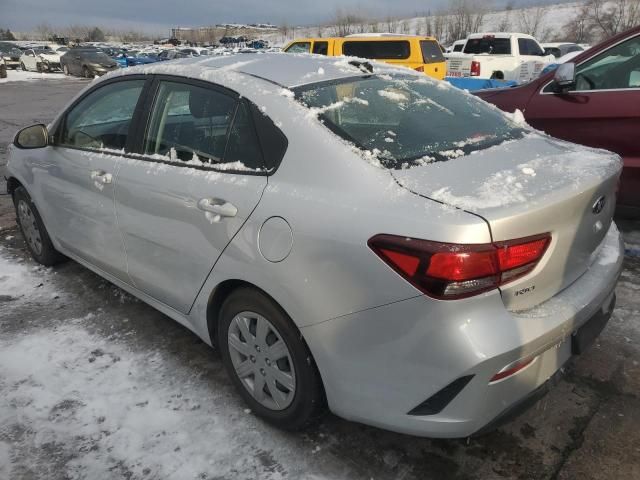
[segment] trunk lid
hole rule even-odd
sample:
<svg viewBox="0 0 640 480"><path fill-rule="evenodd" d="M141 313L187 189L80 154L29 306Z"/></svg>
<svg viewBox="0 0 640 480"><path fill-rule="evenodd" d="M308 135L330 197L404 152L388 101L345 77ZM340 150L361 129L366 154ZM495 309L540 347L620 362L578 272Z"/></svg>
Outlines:
<svg viewBox="0 0 640 480"><path fill-rule="evenodd" d="M580 146L534 133L519 140L506 142L501 145L460 157L403 170L394 170L393 174L399 184L417 194L481 216L489 225L494 242L516 239L549 232L552 238L548 249L541 261L531 273L501 287L504 303L511 310L522 310L530 308L548 299L572 283L586 271L593 260L610 226L615 207L617 182L621 169L621 159L613 153Z"/></svg>

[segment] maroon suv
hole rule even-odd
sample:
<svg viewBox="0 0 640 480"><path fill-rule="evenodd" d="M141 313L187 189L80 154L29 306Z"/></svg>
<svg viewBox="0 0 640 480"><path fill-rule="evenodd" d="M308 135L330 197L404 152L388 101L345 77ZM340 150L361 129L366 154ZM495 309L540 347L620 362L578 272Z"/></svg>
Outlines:
<svg viewBox="0 0 640 480"><path fill-rule="evenodd" d="M624 168L618 195L618 212L624 215L640 216L640 26L619 34L576 56L572 61L573 65L564 64L554 72L550 72L527 84L509 89L480 91L476 95L506 111L521 110L529 124L553 136L589 146L602 148L618 153L624 159Z"/></svg>

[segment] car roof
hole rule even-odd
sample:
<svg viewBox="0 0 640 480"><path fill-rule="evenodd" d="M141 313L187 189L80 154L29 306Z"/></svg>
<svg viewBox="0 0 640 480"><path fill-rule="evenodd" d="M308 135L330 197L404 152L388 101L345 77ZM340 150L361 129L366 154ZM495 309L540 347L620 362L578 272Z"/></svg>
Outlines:
<svg viewBox="0 0 640 480"><path fill-rule="evenodd" d="M314 83L364 75L369 73L357 65L350 64L350 62L357 62L368 63L373 66L374 72L383 70L387 72L394 71L410 75L414 73L410 69L394 67L376 62L350 57L328 57L320 55L281 53L246 53L237 55L193 57L175 60L128 69L122 75L133 74L143 72L149 74L162 74L177 75L192 78L205 78L207 72L231 71L257 78L288 88Z"/></svg>

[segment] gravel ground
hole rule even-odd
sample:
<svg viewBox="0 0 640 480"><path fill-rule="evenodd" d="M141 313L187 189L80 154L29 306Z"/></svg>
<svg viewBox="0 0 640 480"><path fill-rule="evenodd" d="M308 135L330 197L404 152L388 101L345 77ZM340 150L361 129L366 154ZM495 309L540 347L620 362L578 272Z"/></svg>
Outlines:
<svg viewBox="0 0 640 480"><path fill-rule="evenodd" d="M640 478L640 293L640 223L620 222L628 248L625 268L617 291L618 303L613 317L595 346L572 363L565 376L553 390L522 416L488 435L467 440L448 441L413 438L351 423L329 415L318 425L303 433L291 434L274 430L246 411L225 374L219 356L187 330L72 261L51 269L36 266L26 253L8 198L0 196L0 479L167 479L423 479L583 479ZM19 126L48 121L87 82L65 79L0 84L0 177L6 157L6 146Z"/></svg>

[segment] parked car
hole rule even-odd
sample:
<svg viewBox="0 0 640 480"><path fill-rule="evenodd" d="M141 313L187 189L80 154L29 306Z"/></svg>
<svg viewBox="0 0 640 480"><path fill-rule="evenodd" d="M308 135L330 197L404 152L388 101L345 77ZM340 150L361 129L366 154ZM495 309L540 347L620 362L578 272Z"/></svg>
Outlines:
<svg viewBox="0 0 640 480"><path fill-rule="evenodd" d="M20 67L24 71L51 72L57 70L61 70L60 60L60 56L58 53L51 50L41 49L29 49L24 51L20 58Z"/></svg>
<svg viewBox="0 0 640 480"><path fill-rule="evenodd" d="M447 61L447 76L454 77L471 77L504 80L512 80L520 83L528 81L538 76L546 64L553 62L556 58L552 55L547 55L534 37L525 34L498 32L494 33L479 33L469 35L462 51L465 55L451 55Z"/></svg>
<svg viewBox="0 0 640 480"><path fill-rule="evenodd" d="M428 37L392 35L388 34L362 34L344 37L328 38L310 38L294 40L285 47L284 51L290 53L311 53L332 56L344 55L377 60L395 65L407 67L438 79L443 79L445 75L445 59L436 38Z"/></svg>
<svg viewBox="0 0 640 480"><path fill-rule="evenodd" d="M463 49L466 42L466 38L461 40L457 40L453 42L451 46L446 49L445 53L458 53L462 52Z"/></svg>
<svg viewBox="0 0 640 480"><path fill-rule="evenodd" d="M617 155L542 136L469 94L415 72L374 62L365 70L360 61L343 62L311 55L251 54L186 59L146 66L144 75L131 68L93 82L49 126L37 125L20 130L8 152L8 189L15 202L19 224L34 259L47 266L70 257L181 323L219 349L233 384L255 414L285 429L303 428L327 407L341 417L405 433L438 437L465 437L490 425L542 391L572 355L582 353L606 324L615 302L615 285L622 268L622 240L611 218L621 161Z"/></svg>
<svg viewBox="0 0 640 480"><path fill-rule="evenodd" d="M541 45L546 55L553 55L557 59L558 59L569 53L575 52L579 52L584 51L584 48L578 44L572 43L554 42L556 43L542 43Z"/></svg>
<svg viewBox="0 0 640 480"><path fill-rule="evenodd" d="M4 61L6 68L12 69L16 70L20 65L20 56L22 55L22 51L15 44L8 42L0 42L0 56Z"/></svg>
<svg viewBox="0 0 640 480"><path fill-rule="evenodd" d="M124 68L132 66L143 65L151 63L155 63L159 59L144 55L140 55L135 51L129 51L127 52L123 52L119 54L112 58L116 61L121 68Z"/></svg>
<svg viewBox="0 0 640 480"><path fill-rule="evenodd" d="M158 61L164 61L190 57L191 55L180 51L167 49L160 52L157 56Z"/></svg>
<svg viewBox="0 0 640 480"><path fill-rule="evenodd" d="M640 38L640 27L636 27L601 43L578 55L571 61L525 85L501 91L477 92L478 96L506 111L521 110L530 125L553 136L589 146L607 149L619 154L624 159L624 168L618 195L619 213L636 217L640 216L640 147L636 136L640 127Z"/></svg>
<svg viewBox="0 0 640 480"><path fill-rule="evenodd" d="M66 52L61 58L61 65L65 75L74 75L89 78L103 75L108 72L119 69L118 63L103 52L94 48L73 48Z"/></svg>

